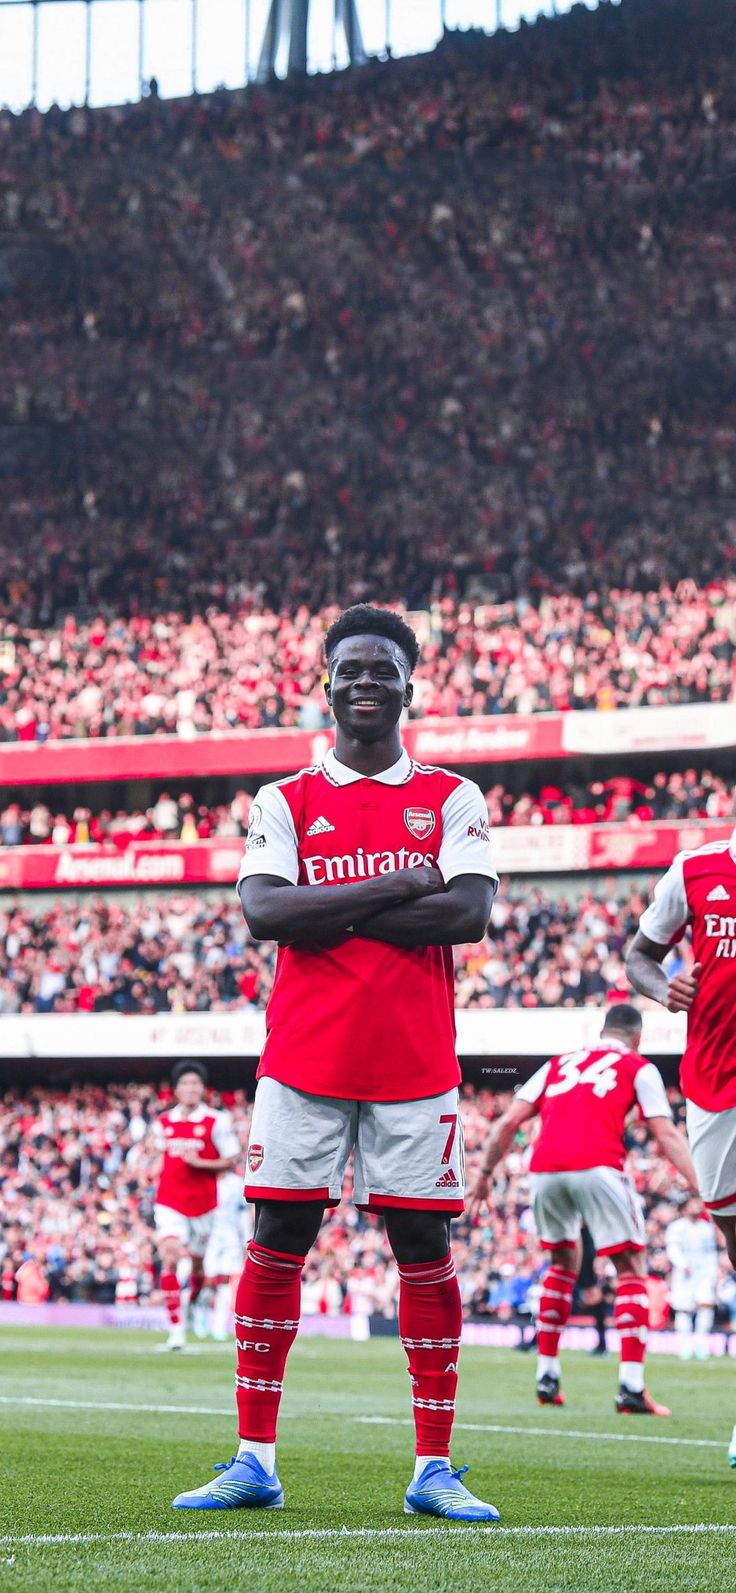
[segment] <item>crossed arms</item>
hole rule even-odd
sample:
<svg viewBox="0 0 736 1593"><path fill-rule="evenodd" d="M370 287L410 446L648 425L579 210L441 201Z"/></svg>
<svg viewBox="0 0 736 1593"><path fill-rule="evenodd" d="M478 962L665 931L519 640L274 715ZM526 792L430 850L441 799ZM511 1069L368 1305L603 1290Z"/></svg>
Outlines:
<svg viewBox="0 0 736 1593"><path fill-rule="evenodd" d="M468 873L456 876L446 885L438 868L422 865L342 885L294 885L276 875L252 875L242 880L239 888L243 912L251 934L257 939L271 939L283 944L319 945L351 934L407 948L429 945L450 945L481 940L489 920L495 883L482 875Z"/></svg>

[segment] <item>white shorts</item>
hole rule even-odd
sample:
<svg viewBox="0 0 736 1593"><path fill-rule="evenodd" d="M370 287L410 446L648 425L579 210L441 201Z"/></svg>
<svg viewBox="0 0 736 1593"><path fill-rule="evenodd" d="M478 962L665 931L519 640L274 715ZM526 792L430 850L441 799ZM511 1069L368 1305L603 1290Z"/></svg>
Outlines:
<svg viewBox="0 0 736 1593"><path fill-rule="evenodd" d="M368 1102L309 1095L267 1077L258 1081L246 1164L245 1195L248 1200L322 1200L328 1205L339 1204L348 1157L354 1150L354 1202L361 1209L377 1211L395 1208L438 1211L457 1216L464 1211L464 1149L457 1088L431 1098L394 1102Z"/></svg>
<svg viewBox="0 0 736 1593"><path fill-rule="evenodd" d="M736 1215L736 1107L712 1113L687 1100L686 1105L686 1119L687 1135L702 1198L707 1209L717 1215Z"/></svg>
<svg viewBox="0 0 736 1593"><path fill-rule="evenodd" d="M215 1218L215 1209L196 1217L190 1217L164 1205L156 1204L154 1208L154 1219L156 1232L158 1239L177 1238L190 1255L198 1258L204 1256Z"/></svg>
<svg viewBox="0 0 736 1593"><path fill-rule="evenodd" d="M677 1269L673 1270L670 1289L670 1304L673 1312L694 1313L700 1306L711 1307L715 1305L717 1280L717 1268L701 1268L696 1273L688 1274Z"/></svg>
<svg viewBox="0 0 736 1593"><path fill-rule="evenodd" d="M533 1209L540 1242L544 1248L553 1248L567 1241L573 1243L578 1239L583 1223L589 1229L597 1255L612 1255L629 1249L639 1251L645 1250L645 1233L642 1206L631 1179L621 1171L606 1166L565 1173L540 1173L531 1175L530 1184Z"/></svg>

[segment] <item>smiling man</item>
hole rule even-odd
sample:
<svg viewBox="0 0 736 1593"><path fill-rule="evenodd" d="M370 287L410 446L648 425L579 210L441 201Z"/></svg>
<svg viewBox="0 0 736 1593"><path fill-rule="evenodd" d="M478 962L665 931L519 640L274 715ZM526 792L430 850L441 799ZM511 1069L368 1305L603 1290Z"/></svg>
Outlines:
<svg viewBox="0 0 736 1593"><path fill-rule="evenodd" d="M485 803L479 788L455 774L414 764L400 744L399 720L412 699L411 674L419 656L415 634L398 616L362 603L344 612L326 634L327 698L336 722L336 746L321 765L261 789L254 805L239 886L245 918L254 937L278 941L279 951L252 1123L245 1192L256 1205L256 1223L236 1301L240 1451L217 1480L175 1499L177 1508L281 1507L284 1498L275 1463L276 1426L287 1355L298 1329L302 1268L328 1205L338 1205L348 1158L355 1151L355 1202L361 1209L382 1214L399 1270L399 1330L408 1360L416 1435L415 1475L405 1495L404 1510L470 1521L496 1520L499 1512L471 1495L449 1461L462 1313L450 1247L450 1219L463 1212L464 1172L454 1028L453 943L477 940L484 934L498 880L491 859Z"/></svg>

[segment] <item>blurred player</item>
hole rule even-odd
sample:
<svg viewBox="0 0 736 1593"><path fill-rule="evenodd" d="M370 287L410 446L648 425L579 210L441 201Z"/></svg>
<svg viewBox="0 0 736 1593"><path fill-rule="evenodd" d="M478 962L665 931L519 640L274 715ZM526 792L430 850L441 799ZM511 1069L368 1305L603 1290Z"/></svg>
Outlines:
<svg viewBox="0 0 736 1593"><path fill-rule="evenodd" d="M551 1252L551 1263L544 1280L538 1319L537 1396L540 1404L564 1404L560 1384L559 1339L571 1312L573 1292L582 1260L581 1226L587 1224L597 1255L610 1257L617 1274L614 1322L620 1337L620 1370L616 1409L621 1413L667 1416L671 1412L651 1399L644 1386L644 1362L649 1319L643 1214L632 1180L625 1174L625 1124L637 1104L658 1147L694 1189L695 1175L684 1137L675 1129L661 1076L655 1066L639 1054L642 1019L635 1007L621 1003L607 1013L599 1045L552 1059L518 1090L510 1108L492 1128L469 1208L475 1215L488 1200L490 1174L507 1153L519 1128L539 1111L541 1122L530 1163L532 1204L541 1245Z"/></svg>
<svg viewBox="0 0 736 1593"><path fill-rule="evenodd" d="M204 1256L203 1267L205 1283L200 1293L194 1317L194 1334L200 1338L212 1337L216 1342L224 1342L230 1338L229 1325L233 1279L241 1274L248 1240L253 1235L250 1209L243 1194L243 1179L237 1172L226 1172L218 1179L218 1201L213 1224Z"/></svg>
<svg viewBox="0 0 736 1593"><path fill-rule="evenodd" d="M643 914L625 964L632 986L673 1012L687 1012L687 1038L681 1066L681 1088L686 1101L686 1127L701 1196L708 1212L723 1233L731 1266L736 1268L736 829L729 841L704 845L699 851L681 851L655 888L654 899ZM695 960L690 972L678 972L671 979L661 965L672 947L679 942L688 926ZM736 1426L729 1447L729 1462L736 1468Z"/></svg>
<svg viewBox="0 0 736 1593"><path fill-rule="evenodd" d="M707 1337L713 1326L718 1273L718 1251L714 1227L704 1216L700 1198L692 1197L685 1204L682 1216L669 1225L666 1236L667 1253L673 1269L670 1292L670 1304L675 1317L675 1327L685 1341L681 1359L690 1359L694 1353L698 1360L708 1359Z"/></svg>
<svg viewBox="0 0 736 1593"><path fill-rule="evenodd" d="M204 1279L203 1259L214 1221L218 1198L218 1174L233 1169L239 1157L239 1145L227 1113L216 1111L204 1103L207 1080L206 1070L200 1062L180 1062L171 1074L176 1104L159 1115L154 1129L156 1144L162 1155L154 1212L157 1245L161 1262L161 1287L171 1327L163 1350L182 1350L187 1342L181 1283L183 1264L188 1264L189 1276L186 1305L193 1311Z"/></svg>
<svg viewBox="0 0 736 1593"><path fill-rule="evenodd" d="M497 880L490 856L486 806L479 788L455 774L414 764L400 744L399 721L413 698L410 678L419 655L415 635L396 614L362 605L346 611L327 633L328 698L337 726L336 747L319 766L261 790L253 808L239 890L251 933L280 943L247 1155L246 1197L256 1202L256 1225L236 1299L240 1451L217 1480L176 1498L176 1508L280 1507L284 1501L275 1461L276 1425L287 1355L299 1326L301 1273L327 1206L339 1204L345 1166L354 1148L356 1204L383 1215L399 1273L399 1330L408 1360L416 1438L415 1472L404 1499L405 1511L471 1521L498 1520L498 1511L472 1496L449 1461L462 1319L461 1299L450 1248L450 1218L463 1212L464 1171L455 1043L453 943L477 939L486 928Z"/></svg>

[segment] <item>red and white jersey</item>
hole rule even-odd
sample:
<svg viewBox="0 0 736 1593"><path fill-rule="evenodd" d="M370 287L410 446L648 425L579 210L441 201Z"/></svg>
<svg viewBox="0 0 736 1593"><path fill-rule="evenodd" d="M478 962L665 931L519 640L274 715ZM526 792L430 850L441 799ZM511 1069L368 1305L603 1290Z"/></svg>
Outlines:
<svg viewBox="0 0 736 1593"><path fill-rule="evenodd" d="M681 1066L681 1088L686 1098L704 1110L715 1112L736 1107L736 829L729 842L707 844L698 851L681 851L655 888L654 899L642 916L639 928L648 939L660 945L675 945L689 925L695 960L703 965L696 997L688 1015L687 1042Z"/></svg>
<svg viewBox="0 0 736 1593"><path fill-rule="evenodd" d="M534 1173L570 1172L605 1166L622 1170L626 1155L624 1140L626 1120L633 1107L638 1104L644 1117L672 1116L659 1069L638 1053L631 1051L614 1036L602 1039L599 1045L558 1056L543 1066L515 1093L518 1099L537 1104L541 1118L540 1130L531 1155L530 1171Z"/></svg>
<svg viewBox="0 0 736 1593"><path fill-rule="evenodd" d="M279 948L275 980L267 1011L267 1039L257 1074L312 1094L375 1101L417 1099L442 1093L461 1081L455 1048L453 955L450 947L428 946L406 949L355 935L342 937L328 947L290 946ZM445 770L416 765L405 751L393 766L374 777L363 776L340 763L331 751L321 765L262 788L251 811L250 829L239 879L264 873L304 886L338 885L421 865L438 865L446 883L461 874L478 874L498 883L491 856L486 803L477 785Z"/></svg>
<svg viewBox="0 0 736 1593"><path fill-rule="evenodd" d="M200 1216L213 1210L218 1205L218 1173L193 1168L181 1156L181 1146L195 1144L203 1159L214 1160L237 1155L240 1147L228 1114L202 1105L184 1118L181 1106L177 1105L161 1114L153 1128L157 1146L164 1156L155 1198L157 1203L191 1218Z"/></svg>

